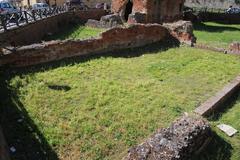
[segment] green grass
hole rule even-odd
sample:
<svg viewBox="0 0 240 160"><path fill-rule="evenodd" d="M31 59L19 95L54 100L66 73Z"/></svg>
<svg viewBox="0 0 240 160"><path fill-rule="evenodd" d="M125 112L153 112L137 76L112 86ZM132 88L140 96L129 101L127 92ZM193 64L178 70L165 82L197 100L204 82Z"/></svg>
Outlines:
<svg viewBox="0 0 240 160"><path fill-rule="evenodd" d="M73 26L62 29L59 33L46 37L45 41L46 40L54 40L61 39L59 40L72 39L86 39L94 37L97 37L100 33L104 31L104 29L90 27L78 25L73 25Z"/></svg>
<svg viewBox="0 0 240 160"><path fill-rule="evenodd" d="M214 94L237 75L240 73L240 57L232 55L227 55L196 49L183 47L161 52L146 53L140 56L128 58L124 57L103 57L95 59L91 59L78 63L63 64L57 68L47 69L36 72L29 71L29 74L15 74L12 78L7 81L8 88L17 95L11 98L12 103L18 107L21 113L24 111L31 121L32 129L30 129L31 136L19 133L19 130L23 130L24 125L18 126L18 130L10 125L5 125L9 131L6 138L16 144L18 138L24 138L29 141L36 136L39 141L43 139L45 146L48 144L57 154L60 159L121 159L129 147L141 142L155 130L160 127L166 127L173 120L179 116L184 112L190 112L202 102ZM10 114L2 113L3 121L12 121L16 123L16 117ZM13 108L9 108L9 102L5 102L4 111L12 113ZM12 159L21 159L16 153ZM20 147L29 147L29 143ZM25 125L27 130L30 128L29 125ZM19 153L22 148L16 148ZM55 159L48 154L49 159ZM135 52L141 52L136 49Z"/></svg>
<svg viewBox="0 0 240 160"><path fill-rule="evenodd" d="M236 41L240 41L240 25L221 24L212 22L204 22L206 23L194 24L194 29L195 29L194 33L197 38L197 43L199 43L214 47L227 48L232 42Z"/></svg>
<svg viewBox="0 0 240 160"><path fill-rule="evenodd" d="M201 160L239 160L240 158L240 134L239 132L235 135L233 137L229 137L224 133L217 128L216 126L223 123L227 124L232 126L239 131L240 131L240 95L239 93L239 97L236 102L233 106L229 106L227 107L232 107L224 113L219 117L216 119L212 119L211 122L213 128L217 135L216 136L210 146L205 150L208 150L204 153L203 153L200 159Z"/></svg>

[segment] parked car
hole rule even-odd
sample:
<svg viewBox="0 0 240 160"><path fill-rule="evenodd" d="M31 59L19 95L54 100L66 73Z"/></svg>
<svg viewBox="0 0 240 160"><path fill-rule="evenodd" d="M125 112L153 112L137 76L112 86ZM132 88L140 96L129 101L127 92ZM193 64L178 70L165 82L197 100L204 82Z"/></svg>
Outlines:
<svg viewBox="0 0 240 160"><path fill-rule="evenodd" d="M33 10L44 10L49 9L49 5L45 3L35 3L37 4L33 4L32 7Z"/></svg>
<svg viewBox="0 0 240 160"><path fill-rule="evenodd" d="M0 14L11 14L19 12L19 10L8 2L2 1L0 1Z"/></svg>

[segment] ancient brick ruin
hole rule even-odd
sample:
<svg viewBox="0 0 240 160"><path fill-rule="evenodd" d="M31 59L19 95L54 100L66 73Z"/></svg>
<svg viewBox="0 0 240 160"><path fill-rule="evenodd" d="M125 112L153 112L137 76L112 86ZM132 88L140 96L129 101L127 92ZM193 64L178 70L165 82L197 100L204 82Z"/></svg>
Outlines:
<svg viewBox="0 0 240 160"><path fill-rule="evenodd" d="M184 116L176 121L168 128L158 130L157 132L140 145L130 148L128 155L123 160L189 160L194 154L198 153L210 142L211 132L210 126L207 121L198 116L194 115L195 116Z"/></svg>
<svg viewBox="0 0 240 160"><path fill-rule="evenodd" d="M34 65L49 62L71 57L81 56L84 55L99 54L110 51L129 48L140 47L149 44L165 40L169 38L170 34L167 28L161 25L157 24L135 24L130 27L126 28L113 28L104 32L98 37L90 39L82 40L63 40L51 41L44 43L35 44L21 47L17 49L14 53L7 53L1 56L0 66L7 65L13 67L21 67Z"/></svg>
<svg viewBox="0 0 240 160"><path fill-rule="evenodd" d="M113 0L112 3L112 12L116 14L119 14L124 20L129 22L130 23L155 23L170 22L175 21L181 19L185 0Z"/></svg>

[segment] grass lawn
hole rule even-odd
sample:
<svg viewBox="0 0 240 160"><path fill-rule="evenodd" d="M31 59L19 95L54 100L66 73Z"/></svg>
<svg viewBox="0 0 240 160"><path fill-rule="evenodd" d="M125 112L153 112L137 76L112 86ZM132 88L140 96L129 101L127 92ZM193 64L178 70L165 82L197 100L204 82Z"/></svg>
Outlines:
<svg viewBox="0 0 240 160"><path fill-rule="evenodd" d="M231 106L229 106L230 108L224 113L216 119L211 119L211 123L217 135L216 136L212 144L208 147L206 152L202 155L201 160L239 160L240 158L240 134L239 132L235 135L233 137L229 137L227 136L215 126L219 125L217 124L223 124L221 123L227 124L232 126L239 131L240 131L240 95L239 93L239 97L236 102L236 103Z"/></svg>
<svg viewBox="0 0 240 160"><path fill-rule="evenodd" d="M14 73L6 82L7 88L12 93L16 95L1 101L2 107L2 123L5 130L9 145L16 147L17 151L13 156L13 159L34 159L31 157L38 156L50 159L62 159L66 160L71 159L121 159L126 153L129 147L141 142L145 138L151 134L159 127L166 127L173 120L185 112L191 111L202 102L214 94L237 75L240 73L240 57L232 55L226 55L193 48L182 47L165 51L146 52L142 55L134 57L126 57L120 56L116 57L108 56L97 58L87 59L81 62L63 63L57 68L46 68L36 72L29 70L27 74ZM128 52L138 53L143 49L136 49ZM39 145L40 150L33 150ZM237 122L235 127L240 127ZM20 154L21 150L26 153Z"/></svg>
<svg viewBox="0 0 240 160"><path fill-rule="evenodd" d="M61 39L59 40L70 39L85 39L98 36L100 33L104 31L104 29L102 29L90 27L79 25L74 25L70 27L69 26L63 29L59 33L46 37L45 41L46 40L54 40Z"/></svg>
<svg viewBox="0 0 240 160"><path fill-rule="evenodd" d="M197 43L199 43L215 47L226 48L228 48L229 44L230 44L235 41L240 41L240 25L221 24L212 22L204 22L206 23L194 24L194 29L195 29L194 33L197 38Z"/></svg>

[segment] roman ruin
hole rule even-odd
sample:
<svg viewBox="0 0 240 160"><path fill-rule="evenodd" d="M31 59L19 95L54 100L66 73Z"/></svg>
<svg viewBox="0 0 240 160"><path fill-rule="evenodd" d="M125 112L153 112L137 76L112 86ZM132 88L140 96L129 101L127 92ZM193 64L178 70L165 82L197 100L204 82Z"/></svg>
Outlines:
<svg viewBox="0 0 240 160"><path fill-rule="evenodd" d="M172 22L181 19L185 0L114 0L113 2L112 0L112 5L111 9L113 13L118 14L122 17L122 19L130 23L155 23Z"/></svg>

